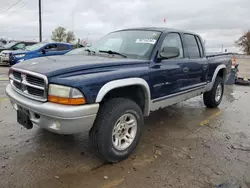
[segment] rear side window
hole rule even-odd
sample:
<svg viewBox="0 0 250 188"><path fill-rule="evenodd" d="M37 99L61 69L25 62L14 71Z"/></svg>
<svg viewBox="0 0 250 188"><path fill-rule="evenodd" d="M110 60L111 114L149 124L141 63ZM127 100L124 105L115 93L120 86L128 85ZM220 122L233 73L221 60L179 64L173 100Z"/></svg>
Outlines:
<svg viewBox="0 0 250 188"><path fill-rule="evenodd" d="M58 48L58 52L59 51L69 50L69 47L66 45L58 45L57 50Z"/></svg>
<svg viewBox="0 0 250 188"><path fill-rule="evenodd" d="M197 35L196 38L196 39L198 43L200 53L200 57L203 57L204 55L204 53L200 39Z"/></svg>
<svg viewBox="0 0 250 188"><path fill-rule="evenodd" d="M186 34L184 34L184 38L187 46L187 50L189 55L189 58L200 58L200 53L198 45L194 35Z"/></svg>

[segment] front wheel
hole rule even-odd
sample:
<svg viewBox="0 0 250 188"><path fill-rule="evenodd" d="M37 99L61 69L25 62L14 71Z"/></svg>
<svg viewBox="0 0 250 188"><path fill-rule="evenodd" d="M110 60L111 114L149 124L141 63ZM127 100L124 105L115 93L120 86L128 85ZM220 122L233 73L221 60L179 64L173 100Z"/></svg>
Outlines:
<svg viewBox="0 0 250 188"><path fill-rule="evenodd" d="M143 116L141 108L137 104L131 100L123 98L114 98L104 103L100 108L97 118L93 127L90 132L90 139L93 145L102 159L107 162L118 162L125 159L133 152L137 145L140 139L142 126L143 126Z"/></svg>
<svg viewBox="0 0 250 188"><path fill-rule="evenodd" d="M224 86L223 79L221 77L217 77L214 84L212 89L209 91L204 93L203 96L203 100L205 105L209 108L214 108L218 107L222 100L223 95L224 91Z"/></svg>

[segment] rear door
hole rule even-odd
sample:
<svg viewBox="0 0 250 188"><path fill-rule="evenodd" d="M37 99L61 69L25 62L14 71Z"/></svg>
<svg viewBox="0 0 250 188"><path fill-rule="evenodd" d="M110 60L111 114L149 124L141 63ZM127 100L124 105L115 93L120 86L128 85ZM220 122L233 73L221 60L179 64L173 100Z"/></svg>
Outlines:
<svg viewBox="0 0 250 188"><path fill-rule="evenodd" d="M61 55L63 55L68 52L70 51L70 46L68 45L62 44L58 44L57 47L57 53Z"/></svg>
<svg viewBox="0 0 250 188"><path fill-rule="evenodd" d="M187 63L187 67L184 71L188 74L189 79L188 81L187 88L192 88L199 87L205 85L207 80L208 64L207 59L205 56L204 50L200 37L197 36L192 34L188 34L184 33L183 36L185 47L185 56L188 57Z"/></svg>

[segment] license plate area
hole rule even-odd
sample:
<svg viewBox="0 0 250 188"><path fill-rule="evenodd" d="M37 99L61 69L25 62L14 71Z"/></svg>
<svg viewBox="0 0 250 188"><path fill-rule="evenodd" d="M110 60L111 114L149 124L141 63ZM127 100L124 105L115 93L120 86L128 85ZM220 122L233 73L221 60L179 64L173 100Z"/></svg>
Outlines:
<svg viewBox="0 0 250 188"><path fill-rule="evenodd" d="M17 122L23 126L28 129L30 129L34 126L33 125L30 119L29 111L20 106L18 106L17 115Z"/></svg>

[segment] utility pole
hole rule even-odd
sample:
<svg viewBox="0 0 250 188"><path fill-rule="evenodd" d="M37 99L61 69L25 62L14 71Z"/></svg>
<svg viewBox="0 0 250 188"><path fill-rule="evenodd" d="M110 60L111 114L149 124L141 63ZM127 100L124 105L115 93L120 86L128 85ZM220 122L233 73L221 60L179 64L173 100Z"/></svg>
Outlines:
<svg viewBox="0 0 250 188"><path fill-rule="evenodd" d="M42 42L42 24L41 11L41 0L37 0L39 1L39 41Z"/></svg>

